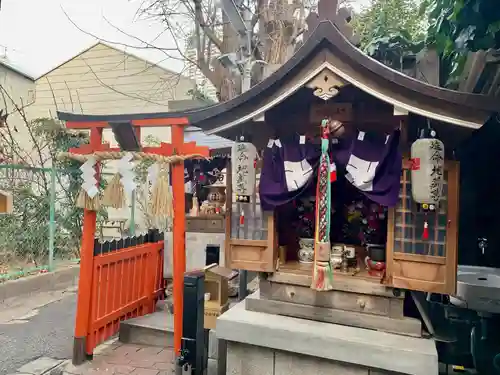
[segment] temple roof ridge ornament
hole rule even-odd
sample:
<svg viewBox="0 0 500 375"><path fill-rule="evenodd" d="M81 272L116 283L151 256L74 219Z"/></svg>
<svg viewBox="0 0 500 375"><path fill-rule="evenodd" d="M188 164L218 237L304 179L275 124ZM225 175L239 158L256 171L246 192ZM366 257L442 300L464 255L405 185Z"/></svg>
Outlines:
<svg viewBox="0 0 500 375"><path fill-rule="evenodd" d="M352 18L352 10L345 7L339 7L338 0L319 0L317 12L310 12L306 20L307 29L303 35L303 42L305 42L319 25L321 22L330 21L340 32L347 39L356 47L359 43L360 39L354 32L353 28L350 23Z"/></svg>

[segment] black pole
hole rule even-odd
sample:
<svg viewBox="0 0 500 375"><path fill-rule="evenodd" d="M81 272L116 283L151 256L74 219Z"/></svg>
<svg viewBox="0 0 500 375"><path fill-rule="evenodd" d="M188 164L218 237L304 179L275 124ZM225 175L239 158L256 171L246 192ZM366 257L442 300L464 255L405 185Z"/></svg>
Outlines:
<svg viewBox="0 0 500 375"><path fill-rule="evenodd" d="M239 273L239 292L238 297L239 301L241 301L245 299L248 293L248 288L247 290L248 284L248 274L246 270L240 270Z"/></svg>

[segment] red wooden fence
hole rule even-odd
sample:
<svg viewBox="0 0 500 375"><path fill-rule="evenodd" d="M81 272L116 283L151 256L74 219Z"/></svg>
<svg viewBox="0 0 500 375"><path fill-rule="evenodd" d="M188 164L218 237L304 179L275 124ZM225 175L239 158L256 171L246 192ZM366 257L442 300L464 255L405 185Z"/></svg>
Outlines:
<svg viewBox="0 0 500 375"><path fill-rule="evenodd" d="M91 355L95 347L118 332L120 321L154 312L156 303L163 293L163 263L162 258L164 242L157 237L156 242L151 242L134 245L130 245L130 239L101 244L96 243L94 249L91 295L89 310L89 319L85 344L86 354ZM128 245L125 241L129 241Z"/></svg>

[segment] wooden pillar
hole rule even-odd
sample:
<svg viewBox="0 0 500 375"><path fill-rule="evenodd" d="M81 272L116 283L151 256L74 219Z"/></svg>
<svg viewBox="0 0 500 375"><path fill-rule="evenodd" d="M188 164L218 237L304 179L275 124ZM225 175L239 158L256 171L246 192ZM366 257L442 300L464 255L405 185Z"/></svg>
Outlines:
<svg viewBox="0 0 500 375"><path fill-rule="evenodd" d="M176 355L180 355L182 337L183 315L183 277L186 270L185 237L185 205L184 182L184 162L180 162L172 165L172 178L173 200L174 215L173 226L173 269L174 327L174 348ZM184 140L184 130L182 125L173 125L171 128L172 143L174 154L180 154Z"/></svg>
<svg viewBox="0 0 500 375"><path fill-rule="evenodd" d="M78 287L78 293L75 328L73 352L73 364L78 365L82 363L86 360L86 340L89 328L90 310L92 285L94 241L96 226L96 212L84 209L83 222L82 245L80 251L80 271ZM90 136L90 149L98 149L102 143L102 134L103 130L100 128L92 128ZM98 167L96 164L96 174ZM96 179L99 180L98 174Z"/></svg>

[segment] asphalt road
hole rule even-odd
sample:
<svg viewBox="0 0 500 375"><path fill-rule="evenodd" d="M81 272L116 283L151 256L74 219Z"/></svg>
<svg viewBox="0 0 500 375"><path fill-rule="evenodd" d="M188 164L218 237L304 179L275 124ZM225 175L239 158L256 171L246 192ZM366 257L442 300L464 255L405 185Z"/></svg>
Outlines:
<svg viewBox="0 0 500 375"><path fill-rule="evenodd" d="M10 374L23 365L39 357L43 356L60 359L66 359L71 358L72 352L74 320L76 305L76 296L74 291L65 291L13 301L9 306L0 306L0 365L0 375Z"/></svg>

